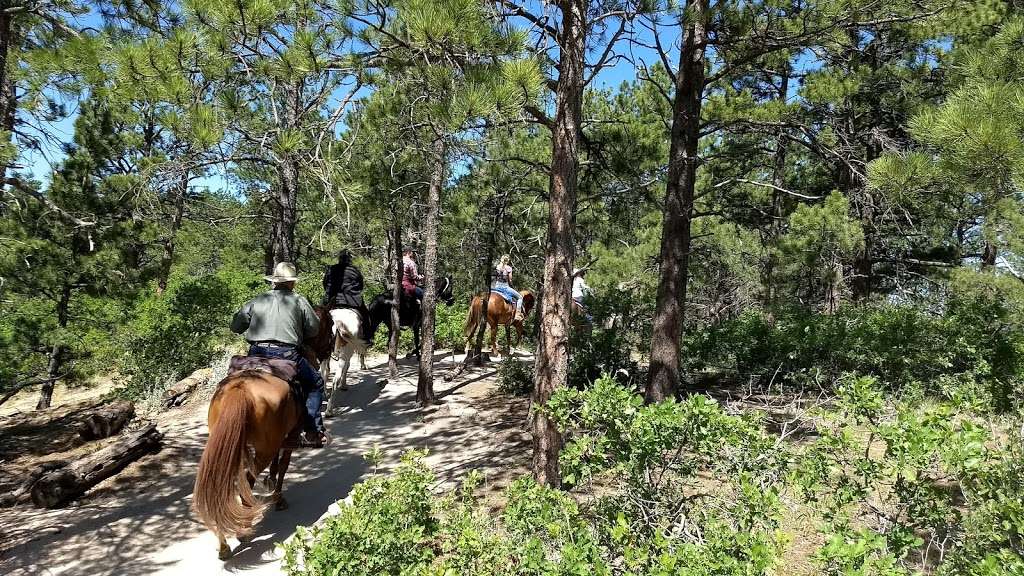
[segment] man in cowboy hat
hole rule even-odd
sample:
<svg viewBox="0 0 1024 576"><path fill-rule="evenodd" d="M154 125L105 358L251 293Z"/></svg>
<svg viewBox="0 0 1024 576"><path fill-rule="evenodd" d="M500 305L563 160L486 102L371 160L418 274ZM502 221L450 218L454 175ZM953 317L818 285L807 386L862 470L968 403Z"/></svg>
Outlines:
<svg viewBox="0 0 1024 576"><path fill-rule="evenodd" d="M325 390L324 381L320 374L299 352L304 339L317 335L319 327L319 319L307 299L293 291L298 278L295 266L288 262L281 262L275 266L273 274L264 278L272 284L272 289L247 302L235 315L231 325L232 331L243 335L250 344L249 356L286 359L297 363L299 382L307 393L306 407L309 416L305 424L306 432L306 446L322 447L327 438L320 410Z"/></svg>

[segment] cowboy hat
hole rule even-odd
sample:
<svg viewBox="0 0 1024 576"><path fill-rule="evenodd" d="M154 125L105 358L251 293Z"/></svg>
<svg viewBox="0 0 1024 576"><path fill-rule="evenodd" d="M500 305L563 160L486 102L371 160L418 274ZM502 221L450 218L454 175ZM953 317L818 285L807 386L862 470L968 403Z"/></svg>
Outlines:
<svg viewBox="0 0 1024 576"><path fill-rule="evenodd" d="M298 280L296 267L291 262L280 262L275 267L272 275L264 276L265 280L275 283L294 282Z"/></svg>

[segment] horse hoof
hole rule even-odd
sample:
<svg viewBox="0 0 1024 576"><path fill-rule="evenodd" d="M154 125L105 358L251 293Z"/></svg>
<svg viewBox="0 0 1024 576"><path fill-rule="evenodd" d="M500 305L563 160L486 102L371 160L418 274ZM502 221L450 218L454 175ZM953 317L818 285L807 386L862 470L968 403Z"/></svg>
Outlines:
<svg viewBox="0 0 1024 576"><path fill-rule="evenodd" d="M283 497L279 497L275 504L275 511L282 511L286 510L290 507L287 502Z"/></svg>
<svg viewBox="0 0 1024 576"><path fill-rule="evenodd" d="M218 558L223 561L229 560L232 555L232 552L230 547L226 544L219 547Z"/></svg>

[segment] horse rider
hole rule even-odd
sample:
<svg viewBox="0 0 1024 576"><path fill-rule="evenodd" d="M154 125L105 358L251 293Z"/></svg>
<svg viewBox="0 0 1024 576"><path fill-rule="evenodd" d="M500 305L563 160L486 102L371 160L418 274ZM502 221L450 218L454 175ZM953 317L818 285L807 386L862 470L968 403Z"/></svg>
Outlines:
<svg viewBox="0 0 1024 576"><path fill-rule="evenodd" d="M411 248L406 248L403 253L403 269L402 286L406 294L413 297L418 301L422 300L424 293L423 288L419 285L424 279L423 275L419 274L414 252Z"/></svg>
<svg viewBox="0 0 1024 576"><path fill-rule="evenodd" d="M495 279L492 291L497 292L510 301L515 303L516 310L514 317L514 321L520 321L524 319L523 308L523 299L521 294L511 287L513 272L513 268L510 263L510 255L506 254L501 257L500 261L495 270Z"/></svg>
<svg viewBox="0 0 1024 576"><path fill-rule="evenodd" d="M325 391L325 383L319 372L299 353L303 341L316 335L319 329L319 318L307 299L293 290L298 278L295 266L287 261L276 264L272 275L263 277L272 284L271 289L246 303L235 315L231 324L231 331L243 335L250 344L249 356L286 359L296 363L298 380L306 397L307 418L304 424L305 436L301 445L320 449L328 439L320 411Z"/></svg>
<svg viewBox="0 0 1024 576"><path fill-rule="evenodd" d="M586 268L580 268L573 271L572 294L572 300L586 319L588 324L593 324L593 318L584 304L584 300L589 297L592 291L590 287L586 284L585 277L587 270Z"/></svg>
<svg viewBox="0 0 1024 576"><path fill-rule="evenodd" d="M323 286L325 291L323 305L331 309L346 308L354 310L359 315L360 329L359 337L370 344L367 335L367 331L369 324L369 312L363 300L364 281L360 270L352 262L350 250L344 249L338 253L338 262L328 267L323 278Z"/></svg>

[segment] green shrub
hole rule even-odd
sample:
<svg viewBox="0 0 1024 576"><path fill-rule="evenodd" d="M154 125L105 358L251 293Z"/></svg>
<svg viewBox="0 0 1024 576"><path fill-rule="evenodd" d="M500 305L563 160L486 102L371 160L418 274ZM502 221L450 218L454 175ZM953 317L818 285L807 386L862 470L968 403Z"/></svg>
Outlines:
<svg viewBox="0 0 1024 576"><path fill-rule="evenodd" d="M562 460L568 479L583 482L599 474L620 475L625 481L608 485L600 499L581 499L566 491L539 485L529 477L512 482L506 493L507 503L497 515L489 515L476 501L472 491L481 478L472 474L461 488L442 496L432 496L429 489L434 479L416 454L406 455L394 475L370 479L354 488L351 503L341 503L341 512L314 529L299 529L298 537L285 546L284 570L290 575L517 576L661 575L754 576L771 573L782 545L777 523L780 507L777 483L785 460L777 447L758 431L755 421L725 415L714 402L698 396L687 402L644 406L642 400L605 376L589 390L560 390L547 409L571 436ZM711 487L697 476L702 470L721 480Z"/></svg>
<svg viewBox="0 0 1024 576"><path fill-rule="evenodd" d="M916 305L883 303L844 307L831 316L798 310L780 314L771 322L761 313L750 311L707 330L693 333L686 342L686 357L692 370L724 370L789 384L833 386L844 373L854 372L873 376L892 390L911 393L918 388L931 395L1004 411L1020 402L1024 371L1024 290L1004 277L959 271L941 315Z"/></svg>
<svg viewBox="0 0 1024 576"><path fill-rule="evenodd" d="M873 377L849 376L842 379L838 401L839 414L819 426L819 437L808 449L795 468L794 482L808 503L825 519L826 544L816 555L823 574L906 574L942 560L941 574L1011 574L1023 567L1020 544L1024 531L1024 485L1019 450L1005 448L1017 443L997 442L983 425L947 404L887 402L878 383ZM987 564L1010 571L998 572L983 567Z"/></svg>
<svg viewBox="0 0 1024 576"><path fill-rule="evenodd" d="M534 385L534 376L531 364L511 357L506 357L500 363L498 369L498 389L503 393L511 395L525 395L532 392Z"/></svg>
<svg viewBox="0 0 1024 576"><path fill-rule="evenodd" d="M208 364L223 344L236 339L228 330L233 313L248 299L267 286L254 276L234 276L224 273L175 280L162 295L152 294L140 300L132 310L130 319L120 332L118 344L123 352L119 364L122 374L126 379L126 393L131 396L145 394Z"/></svg>

